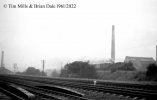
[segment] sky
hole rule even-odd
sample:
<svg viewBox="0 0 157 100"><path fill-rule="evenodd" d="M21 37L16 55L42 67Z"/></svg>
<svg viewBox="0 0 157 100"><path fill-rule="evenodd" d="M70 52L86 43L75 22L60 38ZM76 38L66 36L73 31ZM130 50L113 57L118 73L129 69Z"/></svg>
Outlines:
<svg viewBox="0 0 157 100"><path fill-rule="evenodd" d="M146 57L152 57L156 59L157 32L157 0L45 0L0 0L0 52L4 50L4 59L5 67L13 71L13 64L17 62L18 70L23 72L28 66L32 66L39 69L42 69L41 64L41 60L46 60L45 69L57 69L62 67L68 62L79 60L88 61L86 60L93 61L108 60L111 56L111 43L112 25L115 25L115 37L116 61L124 61L125 56ZM8 8L4 8L4 4L12 4L16 5L21 4L38 4L42 5L49 4L76 4L76 8Z"/></svg>

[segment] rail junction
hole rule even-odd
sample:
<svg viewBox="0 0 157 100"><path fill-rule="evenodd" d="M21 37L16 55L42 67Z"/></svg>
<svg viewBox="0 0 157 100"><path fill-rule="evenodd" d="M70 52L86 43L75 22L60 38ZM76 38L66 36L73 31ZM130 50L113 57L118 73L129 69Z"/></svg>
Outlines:
<svg viewBox="0 0 157 100"><path fill-rule="evenodd" d="M54 78L42 77L32 76L12 75L7 75L1 74L0 77L0 92L5 94L5 95L9 96L9 98L4 100L113 100L110 98L111 99L104 97L107 95L111 95L116 97L122 97L124 98L119 100L157 100L157 84L155 83L146 82L142 83L136 82L124 82L104 81L100 80L84 79L78 79L58 78ZM103 96L98 98L95 97L99 95L99 96ZM118 98L117 99L114 100L118 100Z"/></svg>

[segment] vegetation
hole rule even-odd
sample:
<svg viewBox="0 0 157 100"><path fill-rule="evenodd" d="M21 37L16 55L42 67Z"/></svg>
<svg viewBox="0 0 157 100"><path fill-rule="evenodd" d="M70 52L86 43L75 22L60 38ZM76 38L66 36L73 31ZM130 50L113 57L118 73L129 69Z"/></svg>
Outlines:
<svg viewBox="0 0 157 100"><path fill-rule="evenodd" d="M118 70L121 71L135 71L135 68L134 68L132 63L131 62L127 63L126 63L118 62L120 63L111 64L113 65L109 66L111 68L111 72L114 72Z"/></svg>
<svg viewBox="0 0 157 100"><path fill-rule="evenodd" d="M132 63L131 62L127 63L117 62L119 63L105 64L107 65L106 67L102 66L99 68L97 68L93 65L89 64L89 62L78 61L74 61L74 62L66 64L61 70L60 73L56 70L53 70L50 76L53 77L59 77L76 78L83 78L96 79L113 80L130 81L157 81L157 65L155 64L151 64L147 67L147 71L143 72L137 72ZM33 67L28 67L25 71L20 73L18 71L18 74L29 75L44 76L42 75L46 76L46 73L44 73L38 69L37 69Z"/></svg>
<svg viewBox="0 0 157 100"><path fill-rule="evenodd" d="M103 64L105 65L103 67L102 65L99 69L99 70L110 71L113 73L113 72L120 71L135 71L136 70L132 63L130 62L126 63L120 62L116 63Z"/></svg>
<svg viewBox="0 0 157 100"><path fill-rule="evenodd" d="M148 64L147 71L145 72L139 72L135 75L135 79L139 81L157 81L157 65L155 64L150 64L149 66Z"/></svg>
<svg viewBox="0 0 157 100"><path fill-rule="evenodd" d="M23 72L18 72L17 74L29 75L42 76L46 76L46 73L41 72L40 70L33 67L29 67Z"/></svg>
<svg viewBox="0 0 157 100"><path fill-rule="evenodd" d="M157 65L155 64L150 64L147 68L146 76L146 80L147 80L150 81L148 80L153 81L157 81Z"/></svg>
<svg viewBox="0 0 157 100"><path fill-rule="evenodd" d="M93 65L89 64L89 62L76 61L65 65L63 69L61 69L61 77L66 77L81 78L97 78L97 75L95 67Z"/></svg>
<svg viewBox="0 0 157 100"><path fill-rule="evenodd" d="M145 81L146 76L146 72L144 72L140 71L136 73L134 77L135 80L140 81Z"/></svg>
<svg viewBox="0 0 157 100"><path fill-rule="evenodd" d="M131 62L127 63L120 62L116 63L111 63L103 64L99 67L101 68L97 68L93 65L89 64L89 62L76 61L65 65L64 68L61 69L61 73L60 76L63 77L81 78L94 78L108 80L123 80L125 81L130 80L134 80L134 76L137 72L134 71L136 70Z"/></svg>
<svg viewBox="0 0 157 100"><path fill-rule="evenodd" d="M52 71L50 76L53 77L59 77L60 75L58 71L56 70L54 70Z"/></svg>
<svg viewBox="0 0 157 100"><path fill-rule="evenodd" d="M139 72L133 71L117 71L112 73L111 71L100 71L100 70L97 72L99 76L99 79L106 80L111 80L124 81L135 81L135 80L134 76Z"/></svg>

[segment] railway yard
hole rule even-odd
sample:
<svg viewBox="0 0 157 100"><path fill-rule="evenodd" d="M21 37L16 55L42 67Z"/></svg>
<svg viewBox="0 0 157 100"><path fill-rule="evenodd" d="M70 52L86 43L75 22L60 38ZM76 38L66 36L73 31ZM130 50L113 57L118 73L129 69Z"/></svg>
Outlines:
<svg viewBox="0 0 157 100"><path fill-rule="evenodd" d="M132 82L122 82L106 81L87 79L76 79L58 78L54 78L42 77L32 76L12 75L7 75L1 74L0 77L0 100L157 100L157 84L155 83L150 83L144 82L146 83Z"/></svg>

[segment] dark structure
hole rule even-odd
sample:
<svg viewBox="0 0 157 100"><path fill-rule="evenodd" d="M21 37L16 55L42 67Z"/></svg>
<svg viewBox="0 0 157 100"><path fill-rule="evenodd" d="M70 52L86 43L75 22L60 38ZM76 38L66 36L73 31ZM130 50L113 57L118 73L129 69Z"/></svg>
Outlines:
<svg viewBox="0 0 157 100"><path fill-rule="evenodd" d="M115 28L113 24L112 26L112 34L111 47L111 59L114 64L115 61Z"/></svg>
<svg viewBox="0 0 157 100"><path fill-rule="evenodd" d="M2 51L1 60L1 67L4 67L4 51Z"/></svg>

